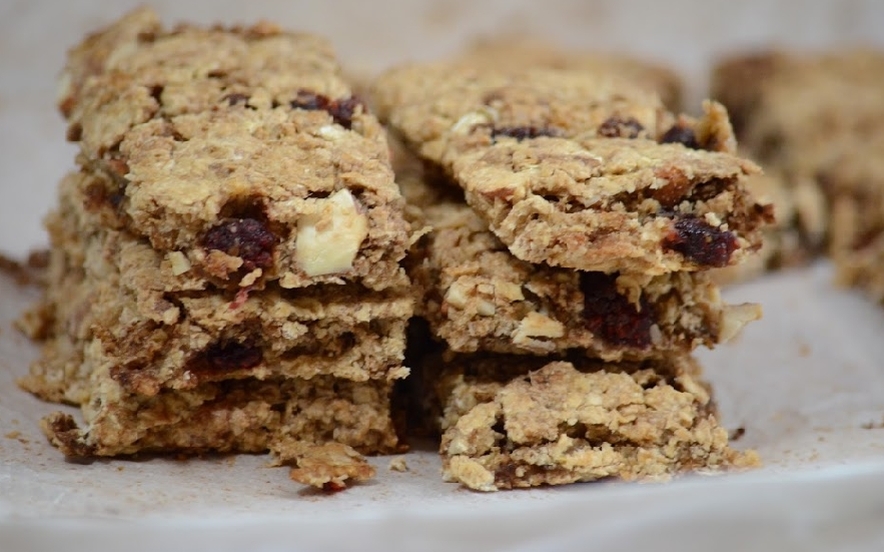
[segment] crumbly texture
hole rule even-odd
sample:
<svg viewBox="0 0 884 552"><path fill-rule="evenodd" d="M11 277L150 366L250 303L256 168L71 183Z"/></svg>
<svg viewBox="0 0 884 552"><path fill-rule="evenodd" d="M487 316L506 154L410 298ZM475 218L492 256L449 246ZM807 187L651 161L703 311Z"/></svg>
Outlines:
<svg viewBox="0 0 884 552"><path fill-rule="evenodd" d="M243 380L205 383L190 390L165 390L151 397L127 393L104 369L92 373L89 400L82 409L85 425L82 430L71 415L59 412L48 416L42 421L43 429L50 441L69 457L113 456L155 452L199 453L208 451L261 453L270 450L275 443L287 440L316 445L334 441L349 446L362 453L390 453L398 449L398 439L392 425L389 408L390 383L385 381L354 382L326 376L318 376L307 380L296 378L261 381L253 378Z"/></svg>
<svg viewBox="0 0 884 552"><path fill-rule="evenodd" d="M752 304L726 305L706 272L676 272L657 276L576 271L520 261L490 232L482 219L462 201L437 199L422 209L424 223L432 228L417 244L409 274L423 298L416 302L418 312L429 320L434 334L456 352L486 351L542 355L577 350L586 355L611 360L660 356L689 351L701 344L711 347L736 335L745 324L760 317L761 307ZM417 176L404 176L400 180L404 195L420 203L422 198L433 197L436 187Z"/></svg>
<svg viewBox="0 0 884 552"><path fill-rule="evenodd" d="M774 170L768 170L763 174L751 176L746 182L747 188L760 202L772 205L775 217L774 223L766 227L763 232L762 246L757 253L739 264L711 271L716 282L720 284L728 284L750 280L768 271L804 265L820 253L829 224L829 204L819 187L805 179L792 185L788 184L786 178Z"/></svg>
<svg viewBox="0 0 884 552"><path fill-rule="evenodd" d="M176 270L176 264L141 240L119 231L94 229L92 233L78 232L69 212L63 210L48 219L52 244L48 294L30 318L44 320L32 329L33 336L48 338L43 357L32 366L31 375L22 382L28 389L47 399L83 403L89 388L89 374L99 366L112 365L111 375L128 391L153 396L162 388L191 389L202 383L220 379L282 376L308 378L320 374L355 380L403 377L408 371L402 367L405 344L405 328L412 311L412 299L403 288L377 292L354 286L317 285L303 290L287 290L273 284L264 290L228 292L203 288L203 280Z"/></svg>
<svg viewBox="0 0 884 552"><path fill-rule="evenodd" d="M276 465L295 464L290 471L291 479L302 484L309 485L329 491L341 491L350 484L361 482L371 479L375 476L376 471L361 454L349 446L336 442L331 442L320 445L308 444L298 440L282 439L272 444L271 449L274 455Z"/></svg>
<svg viewBox="0 0 884 552"><path fill-rule="evenodd" d="M632 135L656 138L672 127L674 120L655 94L614 75L538 67L493 69L461 62L405 65L381 75L373 86L372 99L378 114L420 157L445 168L463 152L486 146L508 136L555 136L566 137L599 132L614 134L622 132Z"/></svg>
<svg viewBox="0 0 884 552"><path fill-rule="evenodd" d="M761 244L761 228L773 220L771 208L756 201L747 189L746 179L760 170L752 163L733 155L736 144L725 108L706 101L702 119L676 116L666 111L657 97L613 76L568 70L502 68L496 71L456 64L412 65L392 70L377 81L374 97L380 114L418 157L439 167L464 189L468 203L480 214L510 251L522 260L590 271L660 274L673 271L718 268L738 264L756 252Z"/></svg>
<svg viewBox="0 0 884 552"><path fill-rule="evenodd" d="M606 138L569 139L542 137L530 140L507 140L462 156L453 164L453 176L464 189L467 202L486 220L492 230L516 257L530 262L603 272L624 271L650 274L724 267L737 264L761 247L762 227L773 219L771 207L758 202L748 191L745 180L758 171L754 164L725 153L694 150L679 144L664 144L642 139Z"/></svg>
<svg viewBox="0 0 884 552"><path fill-rule="evenodd" d="M884 291L884 284L875 283L878 264L875 239L882 224L878 198L884 183L880 162L884 149L884 53L869 50L851 50L801 56L777 51L756 53L722 60L713 75L713 93L724 102L734 115L736 128L744 151L781 179L783 195L795 208L783 222L777 238L788 244L781 256L805 260L826 249L836 262L841 281L865 288L879 299Z"/></svg>
<svg viewBox="0 0 884 552"><path fill-rule="evenodd" d="M562 484L613 477L629 480L665 480L684 470L708 472L732 468L748 468L759 464L755 452L743 453L729 448L727 431L719 425L707 387L699 380L698 369L689 357L678 357L654 364L630 365L584 365L578 370L569 362L552 362L534 371L501 370L507 361L500 359L477 363L465 359L449 368L440 378L440 397L445 410L441 420L442 430L443 476L479 491Z"/></svg>
<svg viewBox="0 0 884 552"><path fill-rule="evenodd" d="M309 35L290 35L268 26L232 30L183 27L171 32L124 30L129 24L147 28L143 16L122 22L74 50L63 80L62 105L69 122L68 137L80 144L79 164L89 173L83 184L92 211L133 233L147 237L156 250L183 252L189 262L217 285L252 285L257 281L278 280L283 287L302 287L317 283L359 282L375 289L403 283L398 264L405 254L409 230L402 217L402 202L393 179L383 129L361 100L352 96L326 44ZM336 255L326 253L334 243Z"/></svg>
<svg viewBox="0 0 884 552"><path fill-rule="evenodd" d="M650 91L656 92L669 109L677 110L681 103L683 83L678 75L670 68L642 59L613 53L585 52L562 49L548 42L535 38L519 35L505 35L481 38L468 46L459 58L464 65L496 70L502 67L523 68L527 66L577 71L595 74L614 74Z"/></svg>
<svg viewBox="0 0 884 552"><path fill-rule="evenodd" d="M394 381L409 374L404 366L405 328L413 308L401 262L410 238L382 127L343 80L329 44L311 35L286 33L265 22L248 28L200 28L184 25L164 31L150 9L138 9L71 50L60 84L58 105L68 121L68 139L78 143L80 172L66 176L59 188L59 208L46 219L51 241L45 298L22 323L31 336L45 341L43 354L20 385L43 398L81 406L82 424L66 413L51 414L42 423L48 438L68 457L116 456L142 453L273 452L278 462L292 465L294 480L336 486L373 477L374 471L360 455L401 451L389 403Z"/></svg>

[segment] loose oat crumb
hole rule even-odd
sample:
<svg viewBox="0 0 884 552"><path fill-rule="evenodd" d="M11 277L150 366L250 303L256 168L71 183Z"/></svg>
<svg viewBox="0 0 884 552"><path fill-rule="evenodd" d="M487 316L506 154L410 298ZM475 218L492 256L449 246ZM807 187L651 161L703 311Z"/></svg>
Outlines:
<svg viewBox="0 0 884 552"><path fill-rule="evenodd" d="M401 472L405 472L409 471L409 468L404 457L402 456L398 456L391 459L389 465L389 469L392 471Z"/></svg>

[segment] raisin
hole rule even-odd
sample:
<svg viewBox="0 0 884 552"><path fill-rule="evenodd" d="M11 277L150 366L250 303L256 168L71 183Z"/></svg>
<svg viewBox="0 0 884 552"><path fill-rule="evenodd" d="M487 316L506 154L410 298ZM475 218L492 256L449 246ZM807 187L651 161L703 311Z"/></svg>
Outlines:
<svg viewBox="0 0 884 552"><path fill-rule="evenodd" d="M209 230L204 237L203 242L204 248L222 251L229 255L241 258L245 269L251 271L257 268L269 268L273 263L273 252L277 239L263 222L250 218L240 218L225 221Z"/></svg>
<svg viewBox="0 0 884 552"><path fill-rule="evenodd" d="M531 126L525 127L506 127L494 128L491 135L492 139L502 136L514 138L519 141L527 139L531 139L544 136L551 137L557 136L558 132L554 129L550 128L539 128Z"/></svg>
<svg viewBox="0 0 884 552"><path fill-rule="evenodd" d="M643 125L634 118L630 117L624 119L619 116L615 115L604 121L597 131L598 135L602 137L615 138L619 137L632 139L637 138L644 129Z"/></svg>
<svg viewBox="0 0 884 552"><path fill-rule="evenodd" d="M682 217L675 220L673 233L664 239L662 244L665 249L677 251L686 258L704 267L724 267L729 264L732 254L737 248L737 241L733 232L721 230L711 225L704 220L696 217Z"/></svg>
<svg viewBox="0 0 884 552"><path fill-rule="evenodd" d="M78 121L69 125L66 132L66 140L70 142L77 142L82 139L83 129L82 125Z"/></svg>
<svg viewBox="0 0 884 552"><path fill-rule="evenodd" d="M249 100L250 100L250 96L240 93L230 93L223 97L222 99L228 102L228 105L233 106L240 104L246 105Z"/></svg>
<svg viewBox="0 0 884 552"><path fill-rule="evenodd" d="M359 99L354 96L347 98L336 100L330 100L328 97L305 90L299 90L295 99L290 102L290 106L294 109L317 110L323 110L329 113L335 122L349 130L352 126L352 120L358 107L363 105Z"/></svg>
<svg viewBox="0 0 884 552"><path fill-rule="evenodd" d="M225 372L243 370L247 370L259 365L263 360L262 348L239 343L233 342L231 343L217 343L211 346L202 353L203 366L210 371L217 372L221 371Z"/></svg>
<svg viewBox="0 0 884 552"><path fill-rule="evenodd" d="M616 283L617 275L598 272L580 272L580 289L584 296L584 319L587 329L607 343L614 345L634 347L644 349L651 344L650 330L654 322L650 306L644 296L640 301L640 309L617 291Z"/></svg>
<svg viewBox="0 0 884 552"><path fill-rule="evenodd" d="M362 105L361 101L352 96L351 97L335 101L330 104L327 110L332 116L335 122L347 129L352 128L352 121L358 106Z"/></svg>
<svg viewBox="0 0 884 552"><path fill-rule="evenodd" d="M660 143L679 143L691 149L699 149L700 147L693 130L687 126L675 125L666 132L660 139Z"/></svg>
<svg viewBox="0 0 884 552"><path fill-rule="evenodd" d="M317 110L326 110L330 102L327 97L305 90L299 90L295 99L290 102L291 107L294 109Z"/></svg>

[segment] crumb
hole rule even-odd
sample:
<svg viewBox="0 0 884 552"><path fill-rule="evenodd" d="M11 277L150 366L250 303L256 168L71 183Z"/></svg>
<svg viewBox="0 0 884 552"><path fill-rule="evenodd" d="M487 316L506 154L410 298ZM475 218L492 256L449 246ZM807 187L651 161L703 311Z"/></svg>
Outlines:
<svg viewBox="0 0 884 552"><path fill-rule="evenodd" d="M118 472L120 472L124 471L124 466L117 466L117 468L116 468Z"/></svg>
<svg viewBox="0 0 884 552"><path fill-rule="evenodd" d="M392 471L401 472L405 472L409 471L409 468L404 457L402 456L398 456L391 459L389 465L389 469Z"/></svg>
<svg viewBox="0 0 884 552"><path fill-rule="evenodd" d="M883 419L877 422L872 421L862 424L861 427L863 429L884 429L884 417Z"/></svg>
<svg viewBox="0 0 884 552"><path fill-rule="evenodd" d="M4 255L0 254L0 272L7 273L19 286L25 286L38 285L41 280L42 271L48 266L48 252L44 251L32 251L25 262L20 262L12 259Z"/></svg>
<svg viewBox="0 0 884 552"><path fill-rule="evenodd" d="M733 442L737 441L744 436L746 431L745 427L741 426L732 431L729 436L729 440Z"/></svg>
<svg viewBox="0 0 884 552"><path fill-rule="evenodd" d="M29 444L29 440L22 436L21 432L17 430L8 432L4 436L9 439L13 439L24 445Z"/></svg>
<svg viewBox="0 0 884 552"><path fill-rule="evenodd" d="M811 353L811 349L809 345L805 343L801 343L799 346L798 351L799 356L804 357L808 357Z"/></svg>

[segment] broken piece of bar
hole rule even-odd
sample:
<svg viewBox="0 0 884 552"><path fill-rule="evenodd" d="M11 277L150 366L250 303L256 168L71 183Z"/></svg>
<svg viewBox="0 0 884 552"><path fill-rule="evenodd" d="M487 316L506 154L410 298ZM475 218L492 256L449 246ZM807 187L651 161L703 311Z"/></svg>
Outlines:
<svg viewBox="0 0 884 552"><path fill-rule="evenodd" d="M884 170L881 166L884 147L884 53L870 49L853 49L807 54L772 51L748 53L723 59L713 71L712 94L723 101L734 116L734 124L744 151L780 180L781 196L794 206L793 214L786 216L770 241L782 240L788 247L783 256L794 259L809 259L827 250L834 261L841 282L865 289L876 301L884 297L884 284L877 275L880 265L877 238L881 228L880 191L884 186Z"/></svg>
<svg viewBox="0 0 884 552"><path fill-rule="evenodd" d="M306 446L337 442L365 454L394 452L398 450L398 439L391 420L389 399L392 383L385 381L356 382L325 376L317 376L308 380L297 378L259 380L255 378L203 383L190 390L164 390L151 397L126 393L105 369L92 373L89 399L83 406L85 429L81 429L71 415L59 412L47 416L43 421L43 429L53 444L67 456L75 458L126 455L145 452L178 452L188 454L208 452L267 452L280 438L300 442Z"/></svg>
<svg viewBox="0 0 884 552"><path fill-rule="evenodd" d="M487 221L491 229L519 259L590 271L625 271L652 274L723 267L738 263L761 247L761 227L772 218L771 209L756 202L746 189L745 179L758 171L754 164L724 153L693 150L678 144L659 144L651 140L614 138L563 139L543 137L525 141L507 140L460 156L453 164L454 179L464 188L467 202Z"/></svg>
<svg viewBox="0 0 884 552"><path fill-rule="evenodd" d="M614 360L664 356L689 351L701 344L711 347L736 335L745 324L762 316L760 306L751 304L726 305L708 274L701 272L677 272L654 276L632 273L581 272L518 260L488 229L486 224L466 203L437 198L434 204L422 208L422 222L432 228L417 244L409 276L424 295L416 302L419 313L428 319L435 335L456 352L491 351L501 353L538 354L562 353L575 348L588 356ZM399 180L405 197L432 197L435 188L418 175L402 175Z"/></svg>
<svg viewBox="0 0 884 552"><path fill-rule="evenodd" d="M59 186L59 206L47 219L51 245L46 294L23 324L33 337L44 340L43 353L19 384L44 399L79 405L83 422L64 412L44 418L43 432L65 455L75 457L128 455L141 453L272 452L278 463L294 464L297 480L321 486L364 480L375 473L359 454L401 452L389 405L394 381L409 374L404 365L405 329L413 309L404 267L400 266L410 239L403 200L395 183L383 128L343 80L329 45L312 35L285 33L267 23L232 29L183 26L163 31L151 10L141 9L87 39L70 53L60 88L59 106L68 120L68 139L78 142L80 172L68 175Z"/></svg>
<svg viewBox="0 0 884 552"><path fill-rule="evenodd" d="M755 452L740 452L728 447L728 434L718 423L708 388L701 382L697 363L687 356L642 363L605 364L583 361L578 368L568 362L526 363L519 357L491 357L479 358L460 357L450 362L438 379L437 391L441 409L443 476L475 490L484 491L590 481L612 477L630 480L661 480L686 470L714 471L758 465Z"/></svg>
<svg viewBox="0 0 884 552"><path fill-rule="evenodd" d="M79 163L91 174L86 185L92 211L102 210L117 226L150 239L154 249L185 254L189 263L217 285L250 286L273 280L288 288L353 281L378 289L405 283L398 263L405 255L409 231L401 216L401 203L389 165L385 135L377 120L346 86L328 45L316 37L284 33L268 25L238 30L182 28L165 32L143 15L119 23L73 51L64 77L61 105L69 120L68 136L80 145ZM105 50L119 46L112 54Z"/></svg>
<svg viewBox="0 0 884 552"><path fill-rule="evenodd" d="M624 271L650 274L724 267L740 263L760 248L762 227L772 221L772 208L757 202L747 190L746 179L759 171L753 163L731 155L736 146L725 109L706 101L702 118L677 117L665 110L657 97L609 75L532 69L482 72L458 66L451 72L445 64L407 66L388 73L377 82L374 96L381 117L389 123L415 155L438 166L465 190L466 199L513 254L522 260L590 271Z"/></svg>

